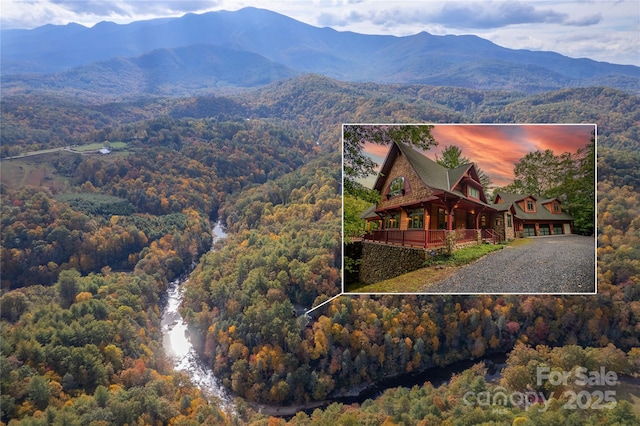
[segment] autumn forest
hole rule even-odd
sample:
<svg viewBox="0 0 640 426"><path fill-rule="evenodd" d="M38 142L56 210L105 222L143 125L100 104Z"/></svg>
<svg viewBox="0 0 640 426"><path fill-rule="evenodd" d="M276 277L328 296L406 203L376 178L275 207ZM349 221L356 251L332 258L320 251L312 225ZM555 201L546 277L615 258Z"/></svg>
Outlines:
<svg viewBox="0 0 640 426"><path fill-rule="evenodd" d="M342 82L313 74L227 95L176 98L150 97L79 101L58 91L2 96L1 260L0 423L23 425L380 424L582 424L632 424L639 420L637 373L640 369L640 160L638 149L640 113L638 96L607 88L578 88L535 94L415 85L385 85ZM584 219L583 232L597 234L597 295L341 296L306 314L342 291L342 213L341 124L346 122L511 123L597 123L597 223ZM497 410L465 399L466 392L540 392L558 395L579 389L536 384L535 370L540 364L559 371L580 367L615 371L620 379L615 407L570 410L560 395L545 411L511 403ZM162 347L161 313L169 284L176 279L186 279L181 310L197 353L233 398L232 409L194 384L187 373L176 369ZM472 359L479 362L442 383L390 388L367 400L345 404L338 399L368 390L378 383ZM498 381L489 381L483 360L492 355L505 356L505 366ZM212 227L219 222L228 234L222 241L212 242ZM82 150L83 146L96 143L110 148L108 154ZM278 407L292 407L288 416L277 416Z"/></svg>

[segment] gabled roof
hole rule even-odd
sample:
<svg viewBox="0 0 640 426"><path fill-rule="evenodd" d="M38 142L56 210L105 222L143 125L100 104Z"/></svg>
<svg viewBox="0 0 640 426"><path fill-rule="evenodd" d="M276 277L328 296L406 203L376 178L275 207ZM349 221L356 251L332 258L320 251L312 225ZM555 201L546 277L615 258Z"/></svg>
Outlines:
<svg viewBox="0 0 640 426"><path fill-rule="evenodd" d="M379 217L375 212L376 206L375 204L371 206L361 214L360 213L360 218L362 219L366 219L379 218Z"/></svg>
<svg viewBox="0 0 640 426"><path fill-rule="evenodd" d="M465 164L453 169L446 169L448 174L449 179L449 186L451 190L459 183L462 178L469 170L474 168L474 164Z"/></svg>
<svg viewBox="0 0 640 426"><path fill-rule="evenodd" d="M395 143L395 144L407 159L423 182L432 188L441 190L450 191L450 181L447 169L434 161L405 144L401 143Z"/></svg>
<svg viewBox="0 0 640 426"><path fill-rule="evenodd" d="M398 151L405 156L423 182L431 188L447 191L451 191L469 169L475 166L472 164L465 164L453 169L448 169L427 157L404 143L394 142L386 158L381 171L383 176L388 173L398 155ZM374 186L374 189L380 190L384 182L384 178L379 177Z"/></svg>
<svg viewBox="0 0 640 426"><path fill-rule="evenodd" d="M481 200L469 199L466 195L459 191L454 189L468 171L473 170L477 179L477 172L473 163L465 164L453 169L449 169L430 159L408 145L400 142L394 142L389 151L381 169L381 174L376 181L373 188L381 193L388 174L396 159L400 155L404 155L418 176L424 184L434 190L454 194L458 197L471 200L475 203L482 204L493 208L493 205L486 203Z"/></svg>
<svg viewBox="0 0 640 426"><path fill-rule="evenodd" d="M505 203L493 204L493 207L500 211L505 211L513 208L514 213L517 218L525 220L573 220L573 217L569 214L563 211L560 213L553 213L547 209L544 205L555 200L560 203L561 203L557 198L541 199L531 195L516 194L512 193L499 192L495 195L500 197ZM519 201L526 199L527 198L531 198L535 201L536 207L536 212L525 212L518 204Z"/></svg>
<svg viewBox="0 0 640 426"><path fill-rule="evenodd" d="M496 199L498 196L505 202L501 203L496 203L494 202L493 206L499 211L505 211L509 209L513 204L527 197L526 195L511 193L500 192L496 194Z"/></svg>

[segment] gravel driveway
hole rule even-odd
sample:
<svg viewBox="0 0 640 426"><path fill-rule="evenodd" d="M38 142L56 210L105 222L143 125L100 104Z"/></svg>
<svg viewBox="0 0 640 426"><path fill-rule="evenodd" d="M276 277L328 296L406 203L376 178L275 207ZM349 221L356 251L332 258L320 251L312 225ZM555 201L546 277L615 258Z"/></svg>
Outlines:
<svg viewBox="0 0 640 426"><path fill-rule="evenodd" d="M451 276L440 282L426 286L421 290L426 293L457 293L461 294L478 293L520 294L525 293L595 293L595 242L594 237L574 235L532 237L532 243L514 247L507 246L502 250L491 253L472 264L462 267Z"/></svg>

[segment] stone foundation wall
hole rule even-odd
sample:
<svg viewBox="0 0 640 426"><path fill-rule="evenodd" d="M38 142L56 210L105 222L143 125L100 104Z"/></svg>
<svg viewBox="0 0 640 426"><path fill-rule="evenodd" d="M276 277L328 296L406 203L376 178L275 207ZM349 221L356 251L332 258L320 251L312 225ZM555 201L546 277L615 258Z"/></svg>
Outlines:
<svg viewBox="0 0 640 426"><path fill-rule="evenodd" d="M473 241L470 241L466 242L455 244L454 251L459 249L478 245L483 243L481 242Z"/></svg>
<svg viewBox="0 0 640 426"><path fill-rule="evenodd" d="M428 254L423 249L389 245L367 242L363 242L362 251L362 259L359 277L361 282L365 284L371 284L395 277L424 267L425 257Z"/></svg>

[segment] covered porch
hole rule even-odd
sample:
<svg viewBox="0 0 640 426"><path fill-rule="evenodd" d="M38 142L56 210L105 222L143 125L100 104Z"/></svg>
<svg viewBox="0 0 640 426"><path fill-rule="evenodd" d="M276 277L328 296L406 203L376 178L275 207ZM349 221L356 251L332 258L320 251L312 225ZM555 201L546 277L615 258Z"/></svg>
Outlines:
<svg viewBox="0 0 640 426"><path fill-rule="evenodd" d="M425 248L425 249L445 247L448 241L453 241L455 245L474 242L480 242L484 239L495 239L496 235L490 227L496 210L486 204L461 197L452 197L449 192L448 197L435 197L420 202L383 209L373 209L364 217L367 221L367 231L363 237L364 240L382 243Z"/></svg>

